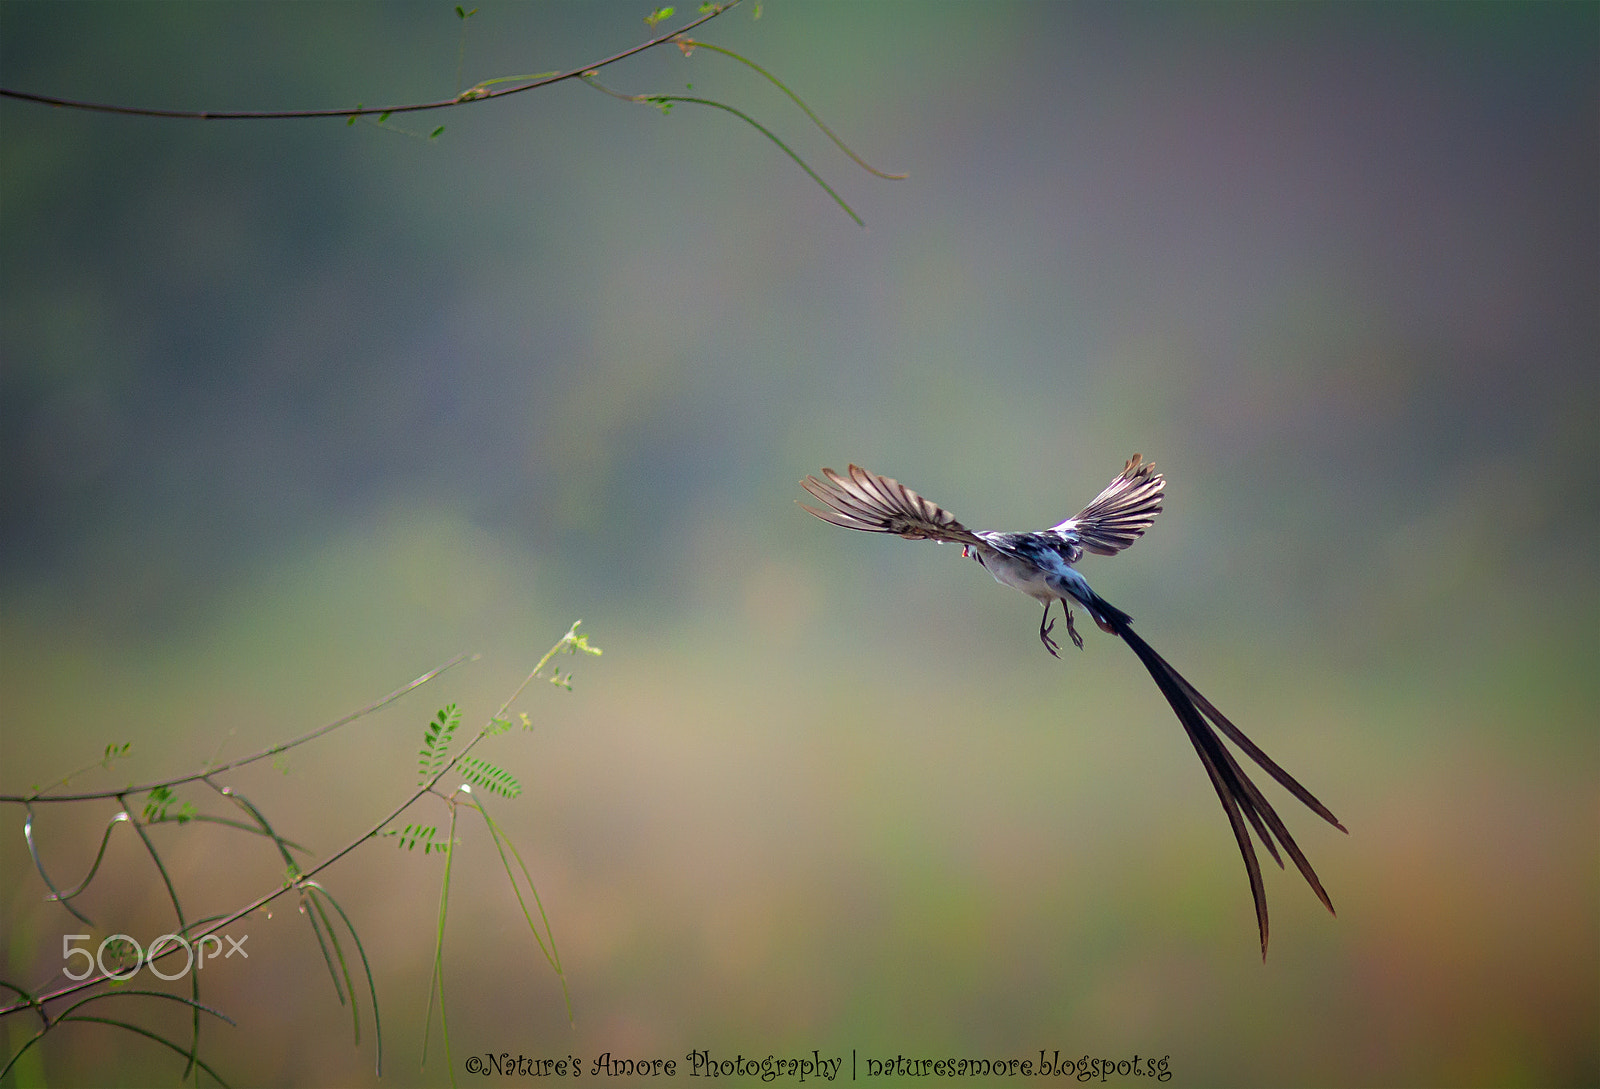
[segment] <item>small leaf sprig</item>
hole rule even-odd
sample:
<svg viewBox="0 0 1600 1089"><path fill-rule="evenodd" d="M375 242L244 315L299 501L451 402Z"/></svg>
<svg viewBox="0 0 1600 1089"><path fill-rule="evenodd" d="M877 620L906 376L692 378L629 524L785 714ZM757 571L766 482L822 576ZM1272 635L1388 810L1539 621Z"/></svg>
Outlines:
<svg viewBox="0 0 1600 1089"><path fill-rule="evenodd" d="M454 1068L444 991L443 949L455 853L458 845L457 822L462 807L476 811L482 818L507 875L507 879L534 940L560 982L570 1024L574 1018L571 995L547 913L529 871L514 843L489 813L473 787L513 800L523 792L519 780L503 768L469 753L483 739L505 733L511 729L510 707L557 656L602 656L602 649L589 643L587 634L577 631L582 621L576 621L562 638L550 648L511 695L458 755L448 759L446 754L461 713L454 703L439 711L428 724L419 758L424 780L416 797L432 792L448 807L449 823L441 838L436 825L407 824L403 830L380 833L397 838L399 847L410 852L421 843L424 854L443 854L443 869L426 1010L422 1057L425 1065L435 1003L438 1009L446 1064L454 1084ZM446 795L438 789L438 783L453 771L467 781ZM573 673L554 668L549 681L570 691ZM525 730L533 725L525 712L517 713Z"/></svg>

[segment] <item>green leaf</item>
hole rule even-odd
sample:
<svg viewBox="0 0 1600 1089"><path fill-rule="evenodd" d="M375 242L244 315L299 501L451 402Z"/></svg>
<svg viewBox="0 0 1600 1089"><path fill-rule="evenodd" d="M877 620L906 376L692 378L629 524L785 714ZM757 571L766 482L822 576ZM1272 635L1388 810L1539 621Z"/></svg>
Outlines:
<svg viewBox="0 0 1600 1089"><path fill-rule="evenodd" d="M430 133L429 138L431 140L435 139L441 135L445 130L445 126L441 125Z"/></svg>
<svg viewBox="0 0 1600 1089"><path fill-rule="evenodd" d="M562 985L570 1022L572 1018L571 998L549 920L531 876L516 846L493 819L480 800L476 807L486 824L533 937L546 957ZM506 853L507 848L515 859L543 925L544 933L541 937L539 925L535 923Z"/></svg>
<svg viewBox="0 0 1600 1089"><path fill-rule="evenodd" d="M147 798L142 814L143 823L149 823L164 819L167 808L174 799L174 793L170 786L162 785L151 790ZM192 807L186 804L184 808L192 811Z"/></svg>
<svg viewBox="0 0 1600 1089"><path fill-rule="evenodd" d="M397 846L405 850L412 850L419 844L423 845L425 854L435 849L444 849L434 842L438 827L408 823L402 831L386 831L383 835L397 838Z"/></svg>
<svg viewBox="0 0 1600 1089"><path fill-rule="evenodd" d="M589 645L587 634L575 634L568 640L569 646L568 653L576 653L580 652L595 656L603 655L603 650Z"/></svg>
<svg viewBox="0 0 1600 1089"><path fill-rule="evenodd" d="M671 17L674 13L675 9L671 6L665 6L656 9L646 16L645 20L647 24L653 27L660 22Z"/></svg>
<svg viewBox="0 0 1600 1089"><path fill-rule="evenodd" d="M424 785L445 767L452 737L461 720L461 712L458 706L452 703L439 711L426 727L423 746L419 751L419 785Z"/></svg>
<svg viewBox="0 0 1600 1089"><path fill-rule="evenodd" d="M471 783L508 798L514 798L521 794L522 788L517 779L501 768L482 760L472 757L464 757L457 766L457 770Z"/></svg>

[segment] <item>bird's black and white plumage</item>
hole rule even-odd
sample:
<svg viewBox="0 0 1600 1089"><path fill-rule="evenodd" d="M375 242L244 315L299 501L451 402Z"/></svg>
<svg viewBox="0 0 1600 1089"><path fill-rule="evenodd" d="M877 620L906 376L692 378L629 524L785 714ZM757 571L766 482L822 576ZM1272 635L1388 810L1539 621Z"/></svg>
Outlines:
<svg viewBox="0 0 1600 1089"><path fill-rule="evenodd" d="M800 504L809 513L844 528L961 544L964 556L973 557L1000 582L1019 589L1044 605L1039 635L1050 653L1059 657L1059 645L1051 636L1050 606L1059 601L1071 640L1081 649L1082 640L1073 625L1071 606L1081 607L1102 630L1120 637L1141 661L1180 720L1212 782L1228 818L1248 872L1264 958L1268 941L1268 915L1260 866L1250 834L1251 828L1281 869L1280 843L1330 913L1333 906L1317 875L1273 808L1246 774L1217 732L1229 739L1293 795L1336 828L1346 829L1325 806L1254 744L1133 630L1130 617L1098 595L1073 566L1087 553L1112 556L1138 539L1160 513L1165 480L1152 464L1135 453L1117 477L1082 512L1044 531L1012 533L969 530L948 512L894 480L851 465L846 475L824 468L824 480L808 476L800 484L825 505L823 510Z"/></svg>

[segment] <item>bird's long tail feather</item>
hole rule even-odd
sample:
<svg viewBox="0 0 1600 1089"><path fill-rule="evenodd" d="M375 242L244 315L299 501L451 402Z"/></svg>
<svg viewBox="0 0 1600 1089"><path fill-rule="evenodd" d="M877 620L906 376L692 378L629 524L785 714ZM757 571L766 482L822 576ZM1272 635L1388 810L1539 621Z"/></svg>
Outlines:
<svg viewBox="0 0 1600 1089"><path fill-rule="evenodd" d="M1336 828L1347 831L1331 811L1252 742L1132 629L1130 617L1096 595L1090 609L1102 626L1120 637L1140 659L1183 725L1223 805L1246 867L1258 922L1263 958L1268 946L1268 914L1260 866L1246 822L1282 869L1283 863L1274 842L1280 843L1323 904L1333 913L1333 905L1314 870L1280 818L1219 737L1218 730L1303 803Z"/></svg>

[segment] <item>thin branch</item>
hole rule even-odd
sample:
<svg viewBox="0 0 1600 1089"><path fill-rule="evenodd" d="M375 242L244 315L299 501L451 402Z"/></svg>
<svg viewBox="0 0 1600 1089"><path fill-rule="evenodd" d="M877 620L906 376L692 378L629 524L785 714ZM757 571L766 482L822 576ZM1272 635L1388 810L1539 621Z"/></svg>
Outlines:
<svg viewBox="0 0 1600 1089"><path fill-rule="evenodd" d="M377 994L370 964L359 936L348 915L326 887L315 881L306 881L305 885L308 890L319 891L335 908L340 915L354 942L366 973L373 1010L376 1038L376 1075L382 1078L382 1031ZM354 1005L354 993L352 988L352 1005ZM359 1043L359 1029L356 1039Z"/></svg>
<svg viewBox="0 0 1600 1089"><path fill-rule="evenodd" d="M741 119L765 136L797 164L860 226L865 227L865 222L819 174L773 132L739 109L724 103L702 97L658 94L628 95L603 85L590 74L585 74L584 82L608 95L625 101L661 107L674 103L698 104L726 111Z"/></svg>
<svg viewBox="0 0 1600 1089"><path fill-rule="evenodd" d="M315 855L314 851L294 841L263 831L258 827L239 821L208 814L195 813L185 817L161 817L145 822L148 827L166 823L182 824L187 823L208 823L221 825L251 834L271 838L282 845L306 855Z"/></svg>
<svg viewBox="0 0 1600 1089"><path fill-rule="evenodd" d="M470 655L463 653L364 707L289 741L280 743L245 757L189 775L111 790L64 795L0 795L0 803L25 804L51 802L70 802L112 798L149 791L164 786L170 787L204 779L208 776L231 770L275 755L306 743L380 709L469 659Z"/></svg>
<svg viewBox="0 0 1600 1089"><path fill-rule="evenodd" d="M120 812L109 821L99 851L89 873L79 885L67 892L63 892L56 887L45 871L35 838L34 829L35 812L29 804L24 824L24 836L34 865L44 883L51 891L51 899L61 902L66 909L88 926L95 926L91 920L68 901L83 890L96 873L106 851L112 829L119 823L132 820L126 812Z"/></svg>
<svg viewBox="0 0 1600 1089"><path fill-rule="evenodd" d="M53 1024L59 1025L65 1021L95 1023L105 1024L126 1029L137 1034L162 1044L181 1055L187 1055L183 1048L162 1036L132 1023L109 1018L77 1015L62 1018ZM202 1060L195 1059L190 1066L197 1066L211 1076L220 1085L227 1086L227 1082L223 1079L206 1063ZM7 1072L25 1050L44 1036L42 1032L25 1043L0 1074Z"/></svg>
<svg viewBox="0 0 1600 1089"><path fill-rule="evenodd" d="M292 870L297 866L289 850L295 845L278 835L264 814L246 798L231 787L219 786L208 775L204 780L208 786L251 816L257 824L259 833L271 839L279 851L282 861ZM302 848L298 848L305 853L311 853Z"/></svg>
<svg viewBox="0 0 1600 1089"><path fill-rule="evenodd" d="M878 177L888 180L904 180L910 176L904 173L894 174L881 171L872 166L858 155L821 120L799 96L764 68L739 54L720 46L689 38L680 34L679 46L686 53L695 48L703 48L727 56L751 68L769 81L793 101L807 116L820 131L824 134L845 154L864 169Z"/></svg>
<svg viewBox="0 0 1600 1089"><path fill-rule="evenodd" d="M582 77L588 73L668 43L737 5L741 0L728 0L713 6L698 18L682 27L590 64L499 90L488 90L482 83L445 100L389 106L301 110L255 111L199 111L135 107L71 99L0 87L0 96L57 107L123 115L208 121L215 120L260 120L327 117L348 118L373 115L418 112L450 108L507 96Z"/></svg>
<svg viewBox="0 0 1600 1089"><path fill-rule="evenodd" d="M552 928L530 873L514 843L486 811L481 800L474 796L471 805L478 811L485 821L517 900L536 942L561 983L570 1023L575 1023L570 991L555 943ZM545 930L545 935L541 937L529 911L505 851L508 846L527 884Z"/></svg>
<svg viewBox="0 0 1600 1089"><path fill-rule="evenodd" d="M47 1021L35 1035L21 1045L0 1070L0 1079L4 1079L24 1053L41 1040L58 1026L67 1021L100 1021L104 1023L123 1024L119 1022L74 1015L76 1011L89 1003L108 998L147 997L173 1001L188 1005L226 1021L229 1025L237 1027L237 1023L218 1010L172 993L147 990L117 990L90 996L71 1005L53 1022ZM181 1051L168 1041L161 1040L169 1046ZM204 1068L210 1072L210 1068L201 1063Z"/></svg>
<svg viewBox="0 0 1600 1089"><path fill-rule="evenodd" d="M292 880L265 894L243 907L217 919L196 933L193 942L209 936L264 907L292 890L301 889L310 879L323 872L379 833L433 787L453 766L453 762L428 783L418 787L388 814L366 831L313 867L297 874ZM104 974L96 974L63 986L46 994L31 996L28 1000L0 1008L0 1019L85 990L105 982L108 977ZM521 691L555 655L565 650L572 654L582 648L591 653L599 653L598 648L589 648L576 633L576 622L566 635L546 653L539 664L517 690ZM379 704L404 692L461 660L459 658L431 674L426 675ZM181 946L173 945L155 957L146 958L147 964L174 954ZM489 733L487 725L461 755ZM111 792L111 797L145 788L129 788L123 792ZM501 718L512 701L508 700L501 710ZM192 778L202 778L212 771ZM43 800L64 800L59 797Z"/></svg>
<svg viewBox="0 0 1600 1089"><path fill-rule="evenodd" d="M180 931L188 928L181 902L169 873L147 832L138 821L130 819L130 823L144 845L166 886ZM188 1053L189 1061L181 1077L187 1078L199 1060L200 1011L199 972L188 973L193 1001L191 1045ZM117 798L125 813L129 808L126 798L119 794Z"/></svg>
<svg viewBox="0 0 1600 1089"><path fill-rule="evenodd" d="M114 744L106 746L105 754L101 759L69 773L54 783L36 792L43 794L60 787L67 785L72 779L97 767L109 770L112 764L118 759L127 755L132 746L132 742L126 742L119 746Z"/></svg>
<svg viewBox="0 0 1600 1089"><path fill-rule="evenodd" d="M435 994L437 994L441 1016L441 1027L446 1056L446 1069L450 1071L453 1084L453 1064L450 1058L450 1051L447 1016L443 991L442 956L442 946L446 923L455 840L455 834L458 811L456 803L451 799L445 799L450 808L451 817L445 850L445 867L442 881L437 924L435 950L432 967L428 1005L425 1015L425 1032L422 1047L422 1064L426 1065L428 1045L431 1032L431 1014Z"/></svg>

